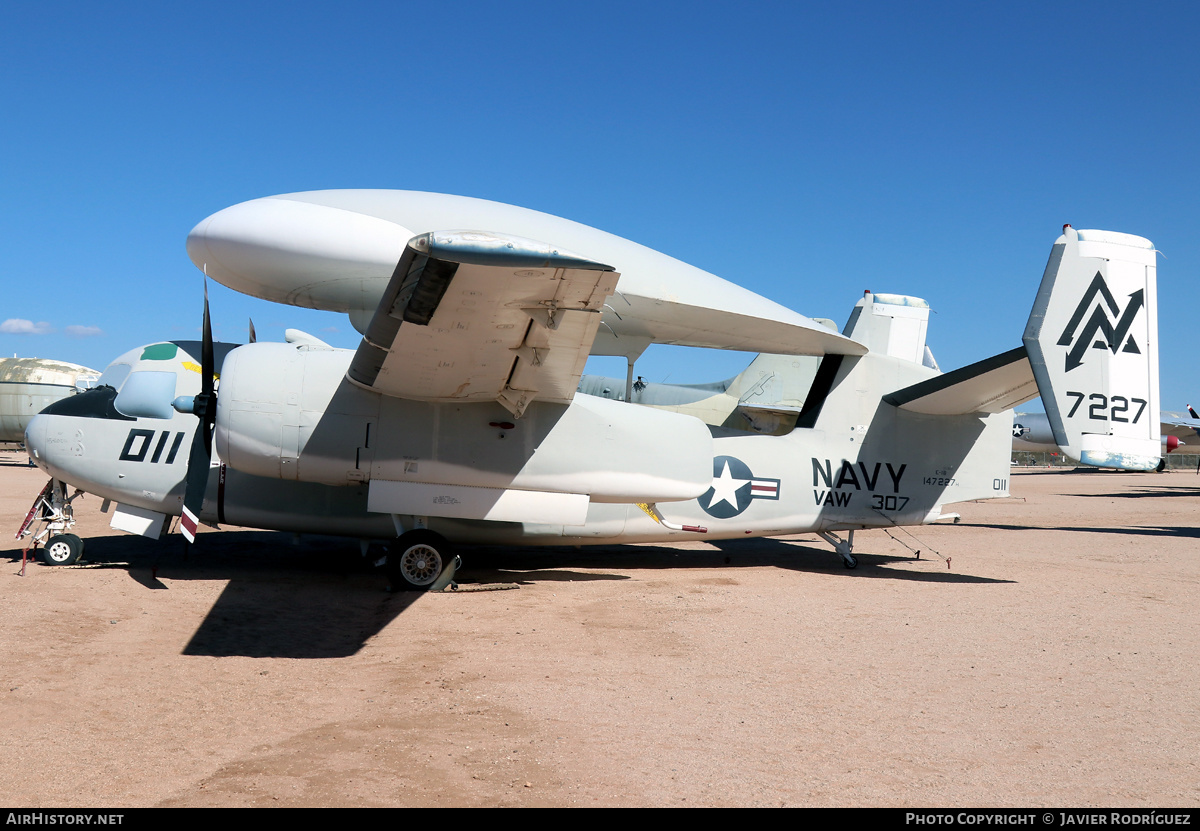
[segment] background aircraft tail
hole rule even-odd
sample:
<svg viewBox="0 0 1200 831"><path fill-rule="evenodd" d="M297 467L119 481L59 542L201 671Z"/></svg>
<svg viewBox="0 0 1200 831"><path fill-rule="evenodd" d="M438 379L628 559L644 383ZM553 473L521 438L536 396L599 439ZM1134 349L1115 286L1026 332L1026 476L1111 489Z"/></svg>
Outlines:
<svg viewBox="0 0 1200 831"><path fill-rule="evenodd" d="M1132 235L1102 231L1074 230L1068 225L1053 247L1023 339L1056 443L1069 456L1089 465L1139 470L1155 469L1160 459L1159 392L1156 289L1156 252L1149 240Z"/></svg>

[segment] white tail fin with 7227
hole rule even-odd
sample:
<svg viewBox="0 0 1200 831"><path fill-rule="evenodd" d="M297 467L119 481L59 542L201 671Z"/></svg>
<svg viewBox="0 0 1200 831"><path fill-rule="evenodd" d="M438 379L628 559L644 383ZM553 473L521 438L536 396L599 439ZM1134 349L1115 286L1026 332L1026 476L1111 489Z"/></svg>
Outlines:
<svg viewBox="0 0 1200 831"><path fill-rule="evenodd" d="M1057 444L1071 457L1089 465L1137 470L1152 470L1160 460L1159 394L1156 298L1156 252L1149 240L1131 235L1100 231L1077 231L1067 226L1053 250L1023 339Z"/></svg>

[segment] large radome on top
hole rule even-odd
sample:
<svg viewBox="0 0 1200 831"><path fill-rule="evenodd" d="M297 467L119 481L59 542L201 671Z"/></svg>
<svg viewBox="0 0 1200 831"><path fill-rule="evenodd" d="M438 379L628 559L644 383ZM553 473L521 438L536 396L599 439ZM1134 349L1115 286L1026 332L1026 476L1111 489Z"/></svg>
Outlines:
<svg viewBox="0 0 1200 831"><path fill-rule="evenodd" d="M787 308L721 278L649 248L589 226L533 210L470 197L399 190L327 190L265 197L234 205L203 220L188 235L187 250L195 265L228 287L259 298L297 306L348 313L355 328L365 331L408 240L431 231L470 230L512 235L549 244L561 252L607 264L621 274L616 292L607 306L591 354L637 357L650 342L784 354L863 354L866 348Z"/></svg>

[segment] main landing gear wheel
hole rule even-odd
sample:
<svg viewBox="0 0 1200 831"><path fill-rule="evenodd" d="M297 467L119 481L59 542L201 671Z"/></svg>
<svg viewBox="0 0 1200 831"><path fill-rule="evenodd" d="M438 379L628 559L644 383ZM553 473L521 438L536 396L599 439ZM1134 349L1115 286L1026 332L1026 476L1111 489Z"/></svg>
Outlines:
<svg viewBox="0 0 1200 831"><path fill-rule="evenodd" d="M76 564L81 557L83 550L83 541L77 536L73 534L59 534L50 538L42 550L42 559L45 564L59 566Z"/></svg>
<svg viewBox="0 0 1200 831"><path fill-rule="evenodd" d="M818 535L834 546L836 552L842 559L844 567L848 569L853 569L857 567L859 561L852 554L853 548L854 530L849 530L847 539L843 540L834 533L823 531L817 531Z"/></svg>
<svg viewBox="0 0 1200 831"><path fill-rule="evenodd" d="M385 567L394 589L399 590L424 591L430 588L438 579L451 561L448 542L438 534L423 528L403 534L392 546Z"/></svg>

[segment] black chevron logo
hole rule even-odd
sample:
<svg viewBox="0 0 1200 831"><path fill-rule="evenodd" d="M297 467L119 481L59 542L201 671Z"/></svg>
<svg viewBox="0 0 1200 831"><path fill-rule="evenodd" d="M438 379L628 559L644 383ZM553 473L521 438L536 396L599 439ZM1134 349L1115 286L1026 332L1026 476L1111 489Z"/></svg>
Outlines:
<svg viewBox="0 0 1200 831"><path fill-rule="evenodd" d="M1072 345L1065 358L1065 372L1082 365L1084 353L1090 348L1106 349L1116 354L1119 348L1123 353L1142 354L1129 331L1138 312L1144 304L1144 292L1140 289L1131 294L1124 310L1120 309L1101 274L1097 272L1056 344L1062 346ZM1092 314L1080 330L1080 325L1090 308Z"/></svg>

